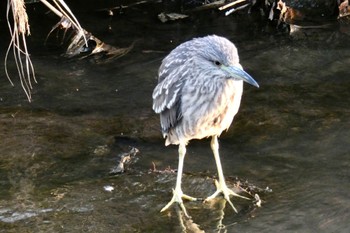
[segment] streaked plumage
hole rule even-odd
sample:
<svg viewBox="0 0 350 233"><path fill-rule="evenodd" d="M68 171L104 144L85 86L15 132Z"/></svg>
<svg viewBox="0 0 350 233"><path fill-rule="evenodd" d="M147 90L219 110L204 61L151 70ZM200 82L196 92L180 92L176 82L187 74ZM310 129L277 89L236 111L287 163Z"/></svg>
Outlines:
<svg viewBox="0 0 350 233"><path fill-rule="evenodd" d="M174 144L180 144L179 149L180 157L185 155L185 145L192 139L199 139L211 136L216 139L224 130L228 129L231 124L233 119L239 108L243 89L243 80L258 87L258 83L244 71L239 63L239 58L235 45L225 38L213 35L205 37L193 39L178 46L163 60L158 72L158 83L153 92L153 110L160 115L161 126L163 135L166 139L165 145ZM181 183L181 177L178 177L178 183Z"/></svg>

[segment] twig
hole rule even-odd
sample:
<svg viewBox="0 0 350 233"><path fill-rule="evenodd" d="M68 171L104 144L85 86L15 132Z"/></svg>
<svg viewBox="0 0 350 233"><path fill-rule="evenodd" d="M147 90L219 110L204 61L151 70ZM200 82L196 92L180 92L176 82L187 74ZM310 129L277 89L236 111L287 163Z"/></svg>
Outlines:
<svg viewBox="0 0 350 233"><path fill-rule="evenodd" d="M227 16L235 12L236 11L243 9L249 6L250 6L250 4L246 4L239 7L235 8L233 8L225 12L225 16Z"/></svg>
<svg viewBox="0 0 350 233"><path fill-rule="evenodd" d="M39 0L46 6L54 13L59 17L62 18L64 18L70 22L78 32L79 35L83 37L84 41L86 46L88 46L86 37L83 29L74 15L71 11L70 9L63 0L57 0L60 2L59 3L55 0L53 0L57 8L56 8L51 4L45 0Z"/></svg>
<svg viewBox="0 0 350 233"><path fill-rule="evenodd" d="M245 0L239 0L232 2L220 7L220 8L217 9L222 10L229 8L230 7L232 7L240 3L245 2L247 1Z"/></svg>
<svg viewBox="0 0 350 233"><path fill-rule="evenodd" d="M26 35L30 35L30 32L27 13L26 13L24 0L7 0L7 6L6 15L11 38L11 40L5 55L5 59L4 63L5 69L5 73L11 85L14 86L7 68L7 63L11 49L13 50L13 54L20 82L29 102L31 102L31 98L32 80L36 83L34 67L31 60L26 43ZM77 31L77 35L84 40L86 46L88 46L84 31L76 18L69 8L63 0L51 0L55 3L56 7L55 7L46 0L39 0L60 18L63 18L73 25L73 29ZM13 20L9 19L11 11ZM11 25L11 21L14 23Z"/></svg>
<svg viewBox="0 0 350 233"><path fill-rule="evenodd" d="M221 0L217 1L203 5L195 8L196 9L190 10L188 11L190 12L194 12L204 10L215 8L222 6L225 2L225 0Z"/></svg>
<svg viewBox="0 0 350 233"><path fill-rule="evenodd" d="M7 65L8 57L11 49L13 49L13 54L17 70L22 87L26 95L29 102L31 102L31 92L32 86L31 79L33 78L34 82L36 82L34 68L31 61L26 44L26 40L25 36L30 35L30 31L29 27L28 18L25 8L24 0L7 0L7 8L6 15L9 29L11 37L11 40L5 55L5 73L12 86L14 84L12 81L8 72ZM13 21L13 25L10 24L9 16L10 14L10 8L12 13ZM23 58L25 63L23 65Z"/></svg>
<svg viewBox="0 0 350 233"><path fill-rule="evenodd" d="M62 18L63 16L63 14L48 2L45 0L39 0L46 6L54 13L59 17Z"/></svg>

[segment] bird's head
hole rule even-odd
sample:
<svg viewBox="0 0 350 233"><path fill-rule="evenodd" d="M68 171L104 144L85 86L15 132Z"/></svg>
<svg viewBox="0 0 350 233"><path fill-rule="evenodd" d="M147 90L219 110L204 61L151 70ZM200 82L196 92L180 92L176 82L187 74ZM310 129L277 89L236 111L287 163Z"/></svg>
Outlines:
<svg viewBox="0 0 350 233"><path fill-rule="evenodd" d="M197 65L214 75L222 76L236 80L241 80L246 82L256 87L259 87L258 83L246 72L243 69L239 62L239 58L238 54L237 49L234 44L227 39L219 36L212 35L200 38L193 39L193 53L196 57Z"/></svg>

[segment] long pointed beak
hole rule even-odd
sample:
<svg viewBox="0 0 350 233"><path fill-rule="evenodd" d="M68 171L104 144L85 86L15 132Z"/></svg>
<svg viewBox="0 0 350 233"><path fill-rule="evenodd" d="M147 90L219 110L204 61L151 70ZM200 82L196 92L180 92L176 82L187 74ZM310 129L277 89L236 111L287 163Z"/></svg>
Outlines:
<svg viewBox="0 0 350 233"><path fill-rule="evenodd" d="M246 72L240 67L234 66L222 66L222 68L228 72L233 78L240 80L242 80L258 88L259 88L259 84Z"/></svg>

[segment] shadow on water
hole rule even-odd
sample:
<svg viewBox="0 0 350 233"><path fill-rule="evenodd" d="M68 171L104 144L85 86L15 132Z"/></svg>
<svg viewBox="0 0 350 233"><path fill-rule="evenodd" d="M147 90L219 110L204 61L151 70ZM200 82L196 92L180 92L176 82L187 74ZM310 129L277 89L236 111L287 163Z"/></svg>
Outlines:
<svg viewBox="0 0 350 233"><path fill-rule="evenodd" d="M66 60L45 50L42 45L45 35L53 24L44 25L37 19L32 22L33 62L36 68L38 83L34 88L34 103L28 104L18 84L12 89L2 72L0 79L0 187L0 232L181 232L185 229L189 232L349 232L350 148L349 79L350 49L341 33L334 31L323 33L333 41L326 41L321 38L293 40L286 35L273 34L253 16L239 14L225 18L214 13L204 16L198 15L182 22L162 24L157 21L152 6L145 9L139 6L109 20L91 12L80 12L81 23L100 38L112 45L124 47L137 40L134 49L126 57L104 64L96 64L93 58L82 60ZM273 192L260 192L263 201L262 208L255 208L251 201L232 199L239 211L238 215L220 199L211 204L197 202L185 204L193 219L186 219L176 207L164 213L158 212L170 199L176 176L171 172L153 172L154 164L159 171L177 167L177 147L165 147L159 131L159 119L151 110L151 94L156 82L155 77L162 58L178 44L193 37L216 33L228 37L238 46L243 67L260 83L260 89L245 86L241 109L230 130L222 135L220 145L223 168L229 185L233 185L236 177L262 188L269 187ZM214 191L213 179L216 171L208 140L190 142L185 163L183 190L190 195L205 197ZM129 150L131 145L139 149L138 160L121 175L110 176L108 171L118 163L118 155ZM1 41L2 55L6 43ZM106 32L110 22L113 31Z"/></svg>

